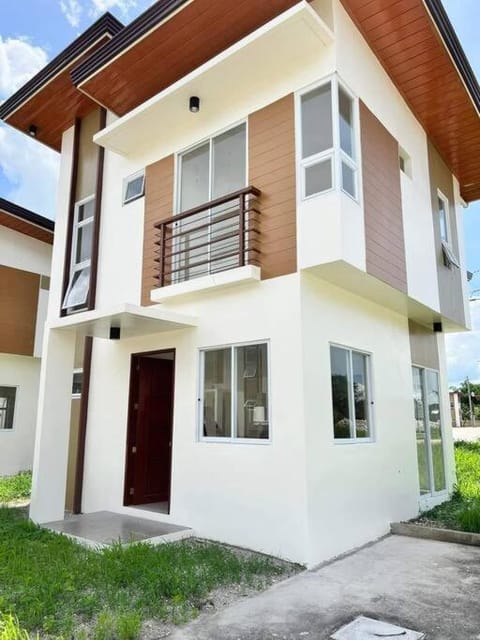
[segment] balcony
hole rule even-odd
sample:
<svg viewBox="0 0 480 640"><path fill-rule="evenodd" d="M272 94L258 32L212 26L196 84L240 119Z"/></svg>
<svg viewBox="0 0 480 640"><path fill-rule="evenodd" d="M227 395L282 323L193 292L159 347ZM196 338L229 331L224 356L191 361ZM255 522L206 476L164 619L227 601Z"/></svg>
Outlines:
<svg viewBox="0 0 480 640"><path fill-rule="evenodd" d="M258 280L261 259L260 242L260 212L258 206L260 191L253 186L252 185L156 223L157 235L156 243L157 280L159 289L164 291L155 290L152 295L153 301L163 301L169 289L175 295L198 289L210 288L247 280ZM233 273L226 277L218 277L218 274L229 271ZM184 286L189 281L197 281L193 286Z"/></svg>

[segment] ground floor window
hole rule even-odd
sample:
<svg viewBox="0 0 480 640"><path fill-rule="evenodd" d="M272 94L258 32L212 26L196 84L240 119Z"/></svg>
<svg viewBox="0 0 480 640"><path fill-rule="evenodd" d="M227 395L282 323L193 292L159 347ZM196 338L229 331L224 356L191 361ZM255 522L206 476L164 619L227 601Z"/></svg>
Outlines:
<svg viewBox="0 0 480 640"><path fill-rule="evenodd" d="M258 440L265 440L270 438L269 421L269 398L268 349L267 343L229 346L201 351L200 372L201 387L199 400L200 432L202 439L243 440L249 439Z"/></svg>
<svg viewBox="0 0 480 640"><path fill-rule="evenodd" d="M416 433L418 470L419 474L420 494L425 495L440 492L446 490L446 482L441 419L439 376L437 371L413 366L413 384L414 410Z"/></svg>
<svg viewBox="0 0 480 640"><path fill-rule="evenodd" d="M14 414L15 408L16 394L17 390L16 387L0 386L0 430L9 430L13 429Z"/></svg>
<svg viewBox="0 0 480 640"><path fill-rule="evenodd" d="M333 425L334 439L351 442L371 440L373 435L372 424L372 396L370 378L370 358L368 354L343 347L332 345L330 347L333 414Z"/></svg>

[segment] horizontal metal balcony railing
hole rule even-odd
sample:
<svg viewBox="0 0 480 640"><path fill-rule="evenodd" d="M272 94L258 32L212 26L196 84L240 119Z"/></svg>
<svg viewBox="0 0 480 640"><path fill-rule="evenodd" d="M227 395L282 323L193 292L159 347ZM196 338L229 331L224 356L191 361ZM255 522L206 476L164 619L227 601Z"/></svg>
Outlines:
<svg viewBox="0 0 480 640"><path fill-rule="evenodd" d="M156 243L158 247L155 260L158 264L158 287L172 284L246 265L260 266L259 229L259 218L260 212L256 205L261 192L252 185L158 222L154 227L158 230Z"/></svg>

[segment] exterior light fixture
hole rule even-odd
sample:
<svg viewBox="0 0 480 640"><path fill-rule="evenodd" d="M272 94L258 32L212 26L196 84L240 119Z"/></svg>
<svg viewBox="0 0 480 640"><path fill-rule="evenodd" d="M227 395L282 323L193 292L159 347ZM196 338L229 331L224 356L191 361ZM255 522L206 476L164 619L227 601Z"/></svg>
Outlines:
<svg viewBox="0 0 480 640"><path fill-rule="evenodd" d="M199 112L200 108L200 98L197 96L191 96L189 100L189 108L190 112L195 113Z"/></svg>
<svg viewBox="0 0 480 640"><path fill-rule="evenodd" d="M31 124L28 129L28 133L31 137L36 138L37 136L37 132L38 130L36 125L32 124Z"/></svg>

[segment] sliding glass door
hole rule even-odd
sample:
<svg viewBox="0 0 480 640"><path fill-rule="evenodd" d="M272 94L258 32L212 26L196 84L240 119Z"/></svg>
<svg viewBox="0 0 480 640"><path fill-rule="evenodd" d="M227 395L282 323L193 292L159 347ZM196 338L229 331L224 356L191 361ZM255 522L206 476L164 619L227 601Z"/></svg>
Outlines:
<svg viewBox="0 0 480 640"><path fill-rule="evenodd" d="M413 367L413 386L414 408L417 448L417 455L420 489L420 494L425 495L443 492L446 488L446 483L440 402L439 372L429 369Z"/></svg>
<svg viewBox="0 0 480 640"><path fill-rule="evenodd" d="M243 123L183 153L179 158L178 207L179 213L201 206L245 187L246 183L246 125ZM238 261L238 216L232 203L228 203L207 209L189 217L180 223L176 251L182 251L176 269L177 276L174 280L179 281L230 268Z"/></svg>

